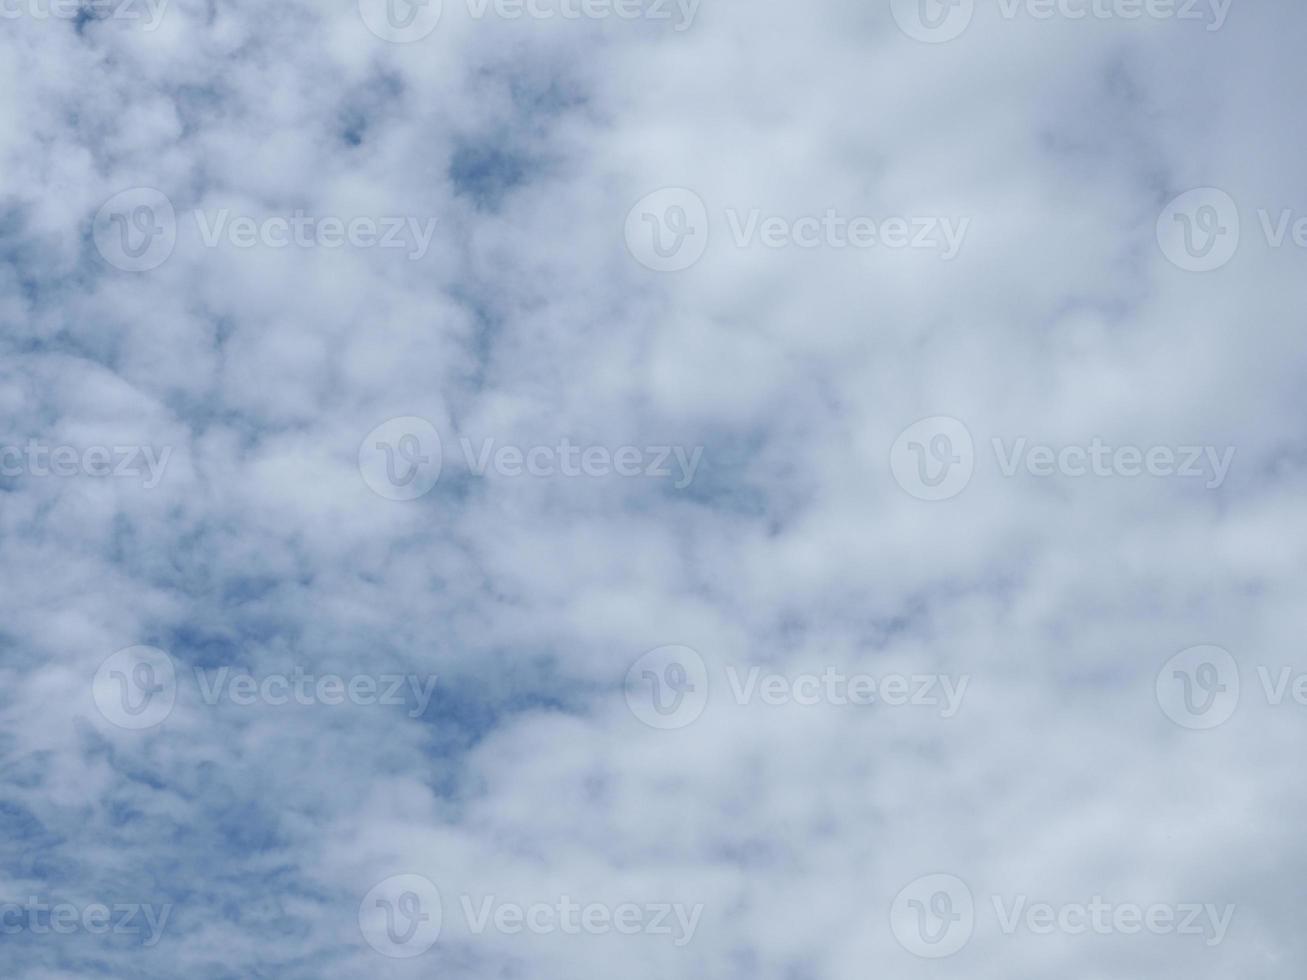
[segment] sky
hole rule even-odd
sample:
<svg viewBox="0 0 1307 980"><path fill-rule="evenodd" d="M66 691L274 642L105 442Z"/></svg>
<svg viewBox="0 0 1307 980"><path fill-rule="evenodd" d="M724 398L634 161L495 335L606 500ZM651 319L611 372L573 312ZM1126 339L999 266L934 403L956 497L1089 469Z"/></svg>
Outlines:
<svg viewBox="0 0 1307 980"><path fill-rule="evenodd" d="M718 978L722 980L1297 978L1306 950L1300 915L1307 680L1301 597L1307 583L1301 325L1307 263L1305 8L1288 0L288 0L0 0L0 974L21 980Z"/></svg>

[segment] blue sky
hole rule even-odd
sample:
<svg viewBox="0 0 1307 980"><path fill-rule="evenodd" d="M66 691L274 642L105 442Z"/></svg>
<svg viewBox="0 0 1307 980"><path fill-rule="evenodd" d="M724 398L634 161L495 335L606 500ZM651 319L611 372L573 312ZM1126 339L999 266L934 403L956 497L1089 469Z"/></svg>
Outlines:
<svg viewBox="0 0 1307 980"><path fill-rule="evenodd" d="M0 974L30 980L85 978L777 978L1296 977L1301 725L1307 702L1299 613L1304 575L1301 296L1307 239L1300 98L1307 13L1289 2L872 0L860 3L403 0L140 0L89 14L51 0L12 0L0 21ZM1114 909L1198 909L1196 929L1073 926L1097 898Z"/></svg>

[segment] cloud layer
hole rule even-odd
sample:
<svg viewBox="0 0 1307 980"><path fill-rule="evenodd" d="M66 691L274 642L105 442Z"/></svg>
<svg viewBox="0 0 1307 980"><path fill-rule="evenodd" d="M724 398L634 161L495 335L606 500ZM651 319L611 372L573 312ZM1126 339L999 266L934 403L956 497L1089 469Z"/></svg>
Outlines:
<svg viewBox="0 0 1307 980"><path fill-rule="evenodd" d="M96 5L20 0L0 7L0 707L3 973L25 978L694 977L784 978L1295 977L1298 824L1307 807L1295 770L1307 693L1297 626L1304 574L1301 296L1307 240L1300 112L1307 13L1292 5L1179 0L665 3L174 0Z"/></svg>

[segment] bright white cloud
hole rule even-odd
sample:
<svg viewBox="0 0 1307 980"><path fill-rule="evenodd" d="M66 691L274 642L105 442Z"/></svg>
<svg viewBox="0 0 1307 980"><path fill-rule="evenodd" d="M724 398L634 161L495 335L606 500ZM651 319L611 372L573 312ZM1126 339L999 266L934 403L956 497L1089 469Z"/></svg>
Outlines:
<svg viewBox="0 0 1307 980"><path fill-rule="evenodd" d="M1295 325L1304 253L1297 9L1234 2L680 4L655 0L401 3L284 3L184 0L77 11L29 0L0 7L0 546L4 859L0 873L5 975L161 977L816 977L1295 976L1296 758L1305 693L1299 644L1302 343ZM100 932L87 907L135 905L140 925ZM129 721L160 692L173 699L164 719L139 731ZM141 460L140 473L106 471L92 448ZM31 900L78 911L64 933ZM157 938L144 914L169 906ZM1202 730L1210 702L1229 719Z"/></svg>

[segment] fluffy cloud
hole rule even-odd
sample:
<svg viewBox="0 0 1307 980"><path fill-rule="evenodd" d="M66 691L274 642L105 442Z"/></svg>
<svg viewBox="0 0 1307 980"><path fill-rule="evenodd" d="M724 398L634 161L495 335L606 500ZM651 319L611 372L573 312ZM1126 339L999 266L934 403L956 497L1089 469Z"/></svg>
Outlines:
<svg viewBox="0 0 1307 980"><path fill-rule="evenodd" d="M1296 44L1307 15L1287 6L1211 3L662 3L478 0L384 4L195 0L103 6L27 0L0 6L0 537L3 967L17 977L669 977L960 977L1293 975L1298 743L1296 608L1303 577L1300 302L1303 135L1292 103L1305 78ZM1130 927L1130 908L1194 906L1233 912L1222 932ZM1125 913L1102 931L1066 925L1097 900ZM97 903L138 913L102 934L83 914ZM1170 222L1167 204L1196 187L1220 190Z"/></svg>

